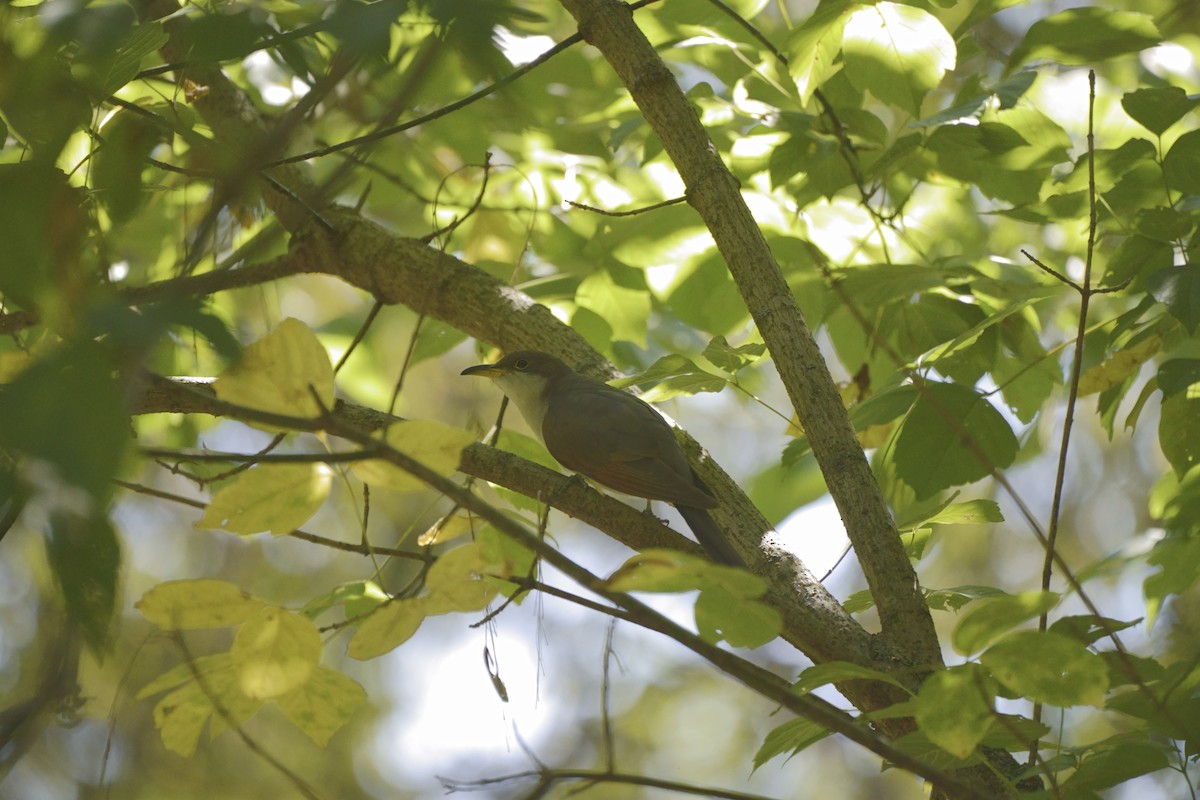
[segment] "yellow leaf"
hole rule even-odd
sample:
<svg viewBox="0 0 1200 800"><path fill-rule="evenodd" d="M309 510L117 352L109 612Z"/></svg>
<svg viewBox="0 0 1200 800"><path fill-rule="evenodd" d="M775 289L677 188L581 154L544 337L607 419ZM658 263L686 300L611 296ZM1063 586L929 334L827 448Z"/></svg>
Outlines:
<svg viewBox="0 0 1200 800"><path fill-rule="evenodd" d="M877 448L885 444L890 437L895 427L895 422L890 422L885 424L868 426L857 433L860 444L864 449L872 449Z"/></svg>
<svg viewBox="0 0 1200 800"><path fill-rule="evenodd" d="M230 654L224 653L198 659L191 665L184 664L167 674L177 674L181 669L187 672L188 680L182 687L163 698L154 709L155 722L165 747L178 754L188 758L194 755L200 734L206 721L211 718L210 738L215 738L232 724L239 725L253 715L261 705L261 701L246 697L237 686L236 671ZM162 682L165 675L141 691L139 697L154 693L150 691L151 687ZM218 706L229 718L228 722L217 710ZM198 673L200 680L194 679Z"/></svg>
<svg viewBox="0 0 1200 800"><path fill-rule="evenodd" d="M473 519L465 514L459 513L452 516L442 518L418 537L417 541L418 545L426 546L449 541L471 532L473 525Z"/></svg>
<svg viewBox="0 0 1200 800"><path fill-rule="evenodd" d="M25 350L0 353L0 383L8 383L13 381L18 375L35 362L33 355Z"/></svg>
<svg viewBox="0 0 1200 800"><path fill-rule="evenodd" d="M452 475L458 469L462 450L474 442L476 438L468 432L431 420L408 420L391 425L387 431L386 444L418 461L428 468L445 477ZM352 468L355 474L366 483L374 487L388 488L397 491L410 491L423 488L424 483L398 467L381 459L374 459L356 463Z"/></svg>
<svg viewBox="0 0 1200 800"><path fill-rule="evenodd" d="M1162 336L1151 336L1132 347L1119 351L1103 362L1088 369L1081 377L1079 385L1080 396L1101 392L1119 385L1159 351L1162 344Z"/></svg>
<svg viewBox="0 0 1200 800"><path fill-rule="evenodd" d="M350 641L347 652L350 657L359 660L366 660L385 654L409 639L418 630L426 615L424 603L420 598L410 600L399 600L380 606L361 624Z"/></svg>
<svg viewBox="0 0 1200 800"><path fill-rule="evenodd" d="M701 581L699 573L703 566L708 563L699 557L677 551L661 549L650 549L632 557L605 581L609 590L617 592L645 591L652 592L680 592L699 588Z"/></svg>
<svg viewBox="0 0 1200 800"><path fill-rule="evenodd" d="M334 375L327 353L311 329L296 319L287 318L267 334L245 348L239 360L214 381L213 388L221 400L257 410L294 417L313 418L334 406ZM259 424L263 428L281 430L272 426ZM319 404L313 397L314 390L320 400Z"/></svg>
<svg viewBox="0 0 1200 800"><path fill-rule="evenodd" d="M793 411L785 431L785 435L794 438L799 438L805 435L805 430L797 415Z"/></svg>
<svg viewBox="0 0 1200 800"><path fill-rule="evenodd" d="M499 593L499 587L493 583L487 582L478 578L469 578L445 584L437 591L425 598L426 613L431 616L445 613L475 611L485 608Z"/></svg>
<svg viewBox="0 0 1200 800"><path fill-rule="evenodd" d="M263 464L246 471L214 493L201 520L195 524L200 528L217 528L244 535L267 531L277 535L290 533L312 517L324 502L330 490L332 475L330 468L323 464Z"/></svg>
<svg viewBox="0 0 1200 800"><path fill-rule="evenodd" d="M148 620L165 630L230 626L244 622L264 608L264 603L231 583L208 579L171 581L157 585L145 593L135 606Z"/></svg>
<svg viewBox="0 0 1200 800"><path fill-rule="evenodd" d="M365 702L366 694L360 684L342 674L319 666L309 680L302 686L278 698L276 702L281 711L306 735L321 747L326 746L329 740L350 718L356 709Z"/></svg>
<svg viewBox="0 0 1200 800"><path fill-rule="evenodd" d="M266 699L278 697L301 686L309 679L320 657L321 643L319 634L313 623L307 618L276 607L267 607L240 628L230 651L238 670L238 683L242 691L252 699Z"/></svg>
<svg viewBox="0 0 1200 800"><path fill-rule="evenodd" d="M157 704L154 710L155 725L166 748L188 759L195 754L199 738L205 724L213 712L213 706L198 684L192 682L170 694Z"/></svg>
<svg viewBox="0 0 1200 800"><path fill-rule="evenodd" d="M428 614L437 614L458 611L474 611L484 607L498 594L498 589L493 583L482 580L483 576L506 577L511 574L512 563L508 559L498 562L489 557L489 549L480 542L472 542L445 553L431 566L426 579L426 585L430 593L426 600ZM493 551L503 557L502 551Z"/></svg>
<svg viewBox="0 0 1200 800"><path fill-rule="evenodd" d="M137 693L136 699L141 700L179 686L194 680L196 674L205 675L224 668L232 668L232 663L228 653L219 653L213 655L197 657L191 662L182 663L160 675L145 686Z"/></svg>

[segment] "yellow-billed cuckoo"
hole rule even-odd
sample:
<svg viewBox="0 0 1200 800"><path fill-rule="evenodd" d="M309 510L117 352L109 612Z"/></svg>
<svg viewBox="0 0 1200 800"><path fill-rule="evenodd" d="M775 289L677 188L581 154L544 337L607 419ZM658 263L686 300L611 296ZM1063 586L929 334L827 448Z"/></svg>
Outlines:
<svg viewBox="0 0 1200 800"><path fill-rule="evenodd" d="M552 456L565 467L620 492L652 500L660 500L674 504L713 561L744 567L744 563L705 510L719 504L689 465L667 421L648 404L634 396L576 372L558 358L540 351L517 351L495 363L471 366L460 374L490 377L517 407L535 435L539 435Z"/></svg>

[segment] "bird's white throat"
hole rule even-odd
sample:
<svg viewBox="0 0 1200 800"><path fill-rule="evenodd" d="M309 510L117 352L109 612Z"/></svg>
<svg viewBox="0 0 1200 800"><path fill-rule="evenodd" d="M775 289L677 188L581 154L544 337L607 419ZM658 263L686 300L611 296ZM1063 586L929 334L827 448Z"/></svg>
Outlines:
<svg viewBox="0 0 1200 800"><path fill-rule="evenodd" d="M538 439L542 439L542 423L546 413L545 388L548 380L543 376L527 373L509 372L492 380L517 408Z"/></svg>

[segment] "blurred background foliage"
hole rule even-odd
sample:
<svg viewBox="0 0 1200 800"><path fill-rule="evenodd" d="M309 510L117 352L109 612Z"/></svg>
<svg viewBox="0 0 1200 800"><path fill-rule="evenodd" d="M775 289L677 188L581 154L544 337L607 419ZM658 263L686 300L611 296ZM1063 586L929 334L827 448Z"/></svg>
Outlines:
<svg viewBox="0 0 1200 800"><path fill-rule="evenodd" d="M602 768L601 703L607 702L621 770L786 797L923 797L920 783L834 737L751 772L752 758L775 721L771 705L640 630L617 628L607 680L605 619L554 598L529 599L480 629L465 614L431 618L407 646L373 662L346 659L343 634L327 633L321 662L360 682L369 700L322 750L271 708L184 758L164 748L142 687L186 657L230 650L230 630L187 632L186 650L132 608L147 590L169 579L218 578L293 611L371 584L399 592L414 578L416 562L360 556L292 538L195 529L201 511L152 493L204 500L219 467L145 457L142 446L250 452L269 446L271 435L230 420L183 414L126 415L144 368L163 375L215 377L250 343L290 316L312 328L335 363L350 347L374 300L330 276L304 275L188 298L138 302L139 286L265 262L286 251L287 232L264 208L254 167L302 153L322 202L341 202L402 236L419 237L532 295L630 374L674 353L692 361L658 377L670 412L711 451L818 573L832 563L844 539L768 358L720 362L709 342L759 343L747 309L698 217L683 204L613 217L680 197L683 188L654 134L599 54L578 42L478 100L440 116L426 116L494 83L576 33L558 4L477 0L216 2L177 8L179 53L218 66L276 128L260 142L226 142L191 107L210 87L177 83L159 53L169 36L142 4L25 0L0 7L0 288L5 336L0 342L0 514L0 692L4 696L1 798L233 798L296 790L288 774L322 797L432 797L443 779L473 781L550 764ZM665 0L635 12L735 175L824 349L898 520L924 520L950 496L998 500L1005 523L915 526L908 532L923 586L1021 591L1039 587L1043 553L1011 499L954 454L958 440L908 387L933 382L1044 526L1049 510L1080 302L1062 278L1115 291L1091 296L1076 435L1067 463L1059 548L1112 618L1144 621L1125 633L1132 652L1191 677L1199 652L1194 581L1200 569L1200 349L1198 61L1198 6L1165 0L1077 7L998 0L897 4ZM456 374L486 354L450 325L385 306L336 377L340 397L386 410L412 340L417 340L395 413L485 431L498 397ZM1136 714L1076 706L1046 721L1074 758L1133 742L1092 786L1115 797L1186 796L1188 760ZM338 541L410 546L448 507L432 493L373 493L364 530L362 484L339 470L329 499L304 527ZM603 574L626 558L621 546L556 516L554 542ZM753 652L757 662L791 677L808 663L779 642ZM841 600L865 584L849 558L826 581ZM598 785L588 797L663 797L653 789ZM1088 254L1089 181L1099 194L1094 254ZM279 452L312 452L321 442L296 434ZM500 784L474 796L517 797L520 784ZM1089 124L1088 67L1096 70L1095 120ZM688 619L687 603L668 597L659 606ZM957 621L953 610L934 612L947 634ZM1196 718L1192 693L1176 709ZM982 395L991 413L968 416Z"/></svg>

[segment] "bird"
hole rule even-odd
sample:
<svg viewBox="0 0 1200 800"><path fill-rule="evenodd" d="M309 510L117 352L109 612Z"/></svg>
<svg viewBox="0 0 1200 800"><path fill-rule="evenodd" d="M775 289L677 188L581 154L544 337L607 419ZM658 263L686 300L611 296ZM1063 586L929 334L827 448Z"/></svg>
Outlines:
<svg viewBox="0 0 1200 800"><path fill-rule="evenodd" d="M745 563L720 531L708 511L719 503L690 466L669 425L653 407L637 397L579 373L553 355L532 349L511 352L496 363L467 367L460 375L489 377L514 404L534 433L540 438L551 455L566 468L623 494L673 503L713 562L743 567Z"/></svg>

